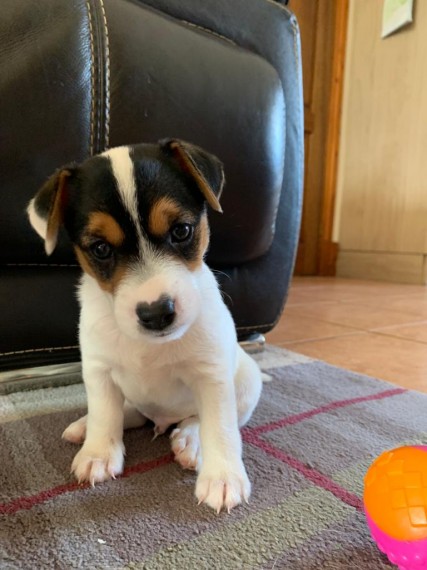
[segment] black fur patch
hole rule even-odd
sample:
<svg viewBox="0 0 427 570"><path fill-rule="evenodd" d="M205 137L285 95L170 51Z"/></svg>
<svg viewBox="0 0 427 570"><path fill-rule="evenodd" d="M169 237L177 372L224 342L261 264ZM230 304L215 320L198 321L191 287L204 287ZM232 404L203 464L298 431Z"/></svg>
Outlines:
<svg viewBox="0 0 427 570"><path fill-rule="evenodd" d="M123 204L109 158L105 156L96 156L73 168L68 183L67 201L64 216L64 225L73 244L78 245L86 254L93 269L102 280L109 280L118 264L144 263L138 240L138 233L133 220ZM194 231L194 237L186 243L173 244L169 234L162 236L152 236L148 225L149 213L154 203L163 197L170 198L180 206L185 213L184 219L176 220L197 226L206 208L205 200L193 179L179 169L175 162L157 145L140 144L129 148L134 166L139 222L143 235L159 253L176 256L190 262L198 258L199 252L198 233ZM98 261L90 251L91 236L86 235L90 214L95 212L106 212L115 219L125 234L125 241L114 249L114 255L110 260ZM97 236L92 236L94 242Z"/></svg>
<svg viewBox="0 0 427 570"><path fill-rule="evenodd" d="M162 198L170 199L180 206L185 213L185 218L176 219L176 223L188 223L197 226L203 213L206 209L205 201L193 179L181 171L171 159L164 153L158 145L138 145L132 147L130 156L134 163L134 167L137 191L138 209L139 217L143 233L155 248L165 253L178 256L188 261L196 259L198 252L197 236L193 239L180 244L171 243L169 235L155 236L151 233L148 225L149 213L155 203Z"/></svg>

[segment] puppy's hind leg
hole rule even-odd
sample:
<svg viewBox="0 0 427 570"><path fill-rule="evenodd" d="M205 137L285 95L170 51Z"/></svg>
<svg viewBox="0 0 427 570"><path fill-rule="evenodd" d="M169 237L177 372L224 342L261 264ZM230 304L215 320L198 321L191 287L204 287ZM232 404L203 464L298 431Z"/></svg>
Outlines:
<svg viewBox="0 0 427 570"><path fill-rule="evenodd" d="M84 442L86 436L87 418L87 414L71 424L63 431L62 438L72 443L80 444ZM143 426L147 420L139 411L127 402L124 403L124 429L129 429Z"/></svg>
<svg viewBox="0 0 427 570"><path fill-rule="evenodd" d="M200 422L198 416L193 416L180 422L172 432L170 437L172 450L175 456L175 460L185 469L196 470L200 469L201 459L199 428Z"/></svg>
<svg viewBox="0 0 427 570"><path fill-rule="evenodd" d="M62 434L62 438L72 443L78 444L83 443L86 435L87 415L86 415L73 422L66 428Z"/></svg>
<svg viewBox="0 0 427 570"><path fill-rule="evenodd" d="M238 345L238 364L234 380L239 427L244 426L250 418L259 400L262 387L262 374L256 362Z"/></svg>

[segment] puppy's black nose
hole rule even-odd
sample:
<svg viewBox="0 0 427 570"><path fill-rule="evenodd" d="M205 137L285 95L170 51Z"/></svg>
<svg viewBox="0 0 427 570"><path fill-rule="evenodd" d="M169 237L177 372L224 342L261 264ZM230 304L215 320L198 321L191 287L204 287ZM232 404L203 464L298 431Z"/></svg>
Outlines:
<svg viewBox="0 0 427 570"><path fill-rule="evenodd" d="M160 331L171 325L175 317L175 308L174 301L169 297L165 296L161 296L158 300L152 303L139 303L136 308L136 313L141 324L146 330Z"/></svg>

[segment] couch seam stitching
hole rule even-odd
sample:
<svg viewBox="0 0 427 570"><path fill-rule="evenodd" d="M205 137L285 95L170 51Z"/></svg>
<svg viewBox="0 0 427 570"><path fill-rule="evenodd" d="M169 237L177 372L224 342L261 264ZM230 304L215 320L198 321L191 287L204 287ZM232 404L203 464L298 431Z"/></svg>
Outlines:
<svg viewBox="0 0 427 570"><path fill-rule="evenodd" d="M255 330L259 330L260 327L267 327L275 325L277 322L277 320L272 323L265 323L257 325L251 326L246 326L236 327L237 332L238 331Z"/></svg>
<svg viewBox="0 0 427 570"><path fill-rule="evenodd" d="M5 266L8 267L74 267L76 268L81 267L77 264L65 264L45 263L6 263Z"/></svg>
<svg viewBox="0 0 427 570"><path fill-rule="evenodd" d="M105 149L108 149L109 145L110 125L110 53L109 34L106 13L104 4L103 0L99 0L102 14L102 18L104 27L104 32L105 40L104 44L105 66L105 95L104 99L105 107L105 128L104 139Z"/></svg>
<svg viewBox="0 0 427 570"><path fill-rule="evenodd" d="M90 38L91 64L91 100L90 123L90 132L89 145L90 155L93 156L94 152L94 141L95 109L96 100L95 95L95 63L94 40L93 27L92 16L92 12L89 0L86 0L86 4L88 15L88 19Z"/></svg>
<svg viewBox="0 0 427 570"><path fill-rule="evenodd" d="M175 18L176 20L181 22L192 28L195 28L213 36L214 36L231 44L236 47L241 47L235 42L229 38L218 33L208 28L206 28L197 24L195 24L184 19L179 18Z"/></svg>
<svg viewBox="0 0 427 570"><path fill-rule="evenodd" d="M0 353L0 356L10 356L20 354L39 352L50 351L61 350L74 349L79 348L79 345L68 345L70 346L56 347L49 347L33 349L29 349L17 351L15 351Z"/></svg>

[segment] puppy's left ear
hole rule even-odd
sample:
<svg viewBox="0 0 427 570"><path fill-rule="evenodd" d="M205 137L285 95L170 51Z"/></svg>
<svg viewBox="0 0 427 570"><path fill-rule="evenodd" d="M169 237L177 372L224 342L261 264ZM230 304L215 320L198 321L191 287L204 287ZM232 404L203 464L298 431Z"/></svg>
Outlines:
<svg viewBox="0 0 427 570"><path fill-rule="evenodd" d="M222 163L213 155L194 145L177 139L164 139L159 142L161 149L173 157L177 162L180 168L194 179L197 185L209 204L214 210L222 213L222 209L219 201L224 185L224 172Z"/></svg>
<svg viewBox="0 0 427 570"><path fill-rule="evenodd" d="M40 189L35 196L30 202L27 208L30 223L36 231L45 241L45 250L48 256L52 253L55 248L57 241L59 229L63 221L63 215L65 206L67 199L67 183L72 174L72 167L64 167L51 176Z"/></svg>

